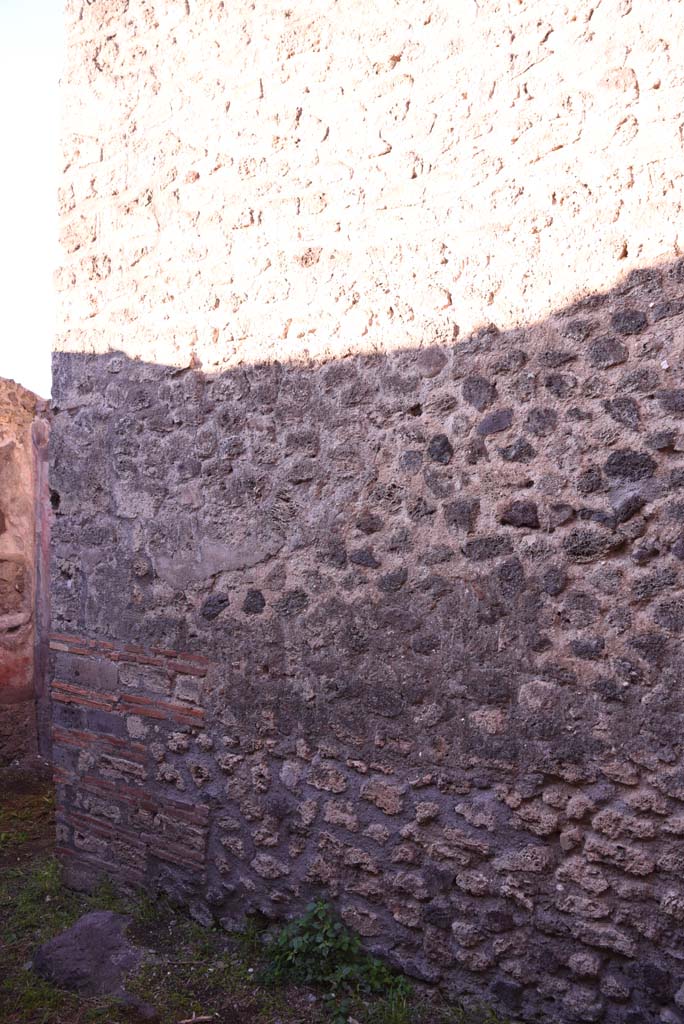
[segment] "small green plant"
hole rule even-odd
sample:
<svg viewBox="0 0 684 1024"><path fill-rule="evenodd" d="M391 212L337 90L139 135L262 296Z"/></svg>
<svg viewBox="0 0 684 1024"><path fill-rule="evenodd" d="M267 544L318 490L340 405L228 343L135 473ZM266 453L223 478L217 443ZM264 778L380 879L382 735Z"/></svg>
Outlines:
<svg viewBox="0 0 684 1024"><path fill-rule="evenodd" d="M330 1010L333 1024L345 1024L351 1011L352 998L364 995L379 995L396 1001L396 1005L407 1002L411 990L409 983L380 960L365 952L357 935L353 934L336 918L327 904L320 900L308 905L304 914L284 927L267 948L268 963L264 979L273 983L291 982L319 987L325 990L324 998Z"/></svg>

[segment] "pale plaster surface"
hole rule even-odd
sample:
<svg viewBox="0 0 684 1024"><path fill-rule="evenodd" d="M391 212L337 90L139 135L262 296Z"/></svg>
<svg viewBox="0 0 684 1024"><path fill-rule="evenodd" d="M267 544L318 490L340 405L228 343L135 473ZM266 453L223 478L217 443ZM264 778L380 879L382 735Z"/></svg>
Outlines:
<svg viewBox="0 0 684 1024"><path fill-rule="evenodd" d="M529 2L318 0L306 4L117 0L111 3L70 1L63 127L61 318L58 349L96 353L112 348L168 364L187 365L192 358L208 370L254 361L334 357L449 341L493 320L501 329L535 321L589 291L607 289L628 270L679 254L684 130L683 18L681 4L667 0L561 3L551 0Z"/></svg>

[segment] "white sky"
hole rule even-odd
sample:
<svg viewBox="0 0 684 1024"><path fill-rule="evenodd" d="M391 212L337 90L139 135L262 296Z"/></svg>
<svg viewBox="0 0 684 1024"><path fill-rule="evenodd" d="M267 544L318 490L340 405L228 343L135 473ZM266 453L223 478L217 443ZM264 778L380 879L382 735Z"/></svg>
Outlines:
<svg viewBox="0 0 684 1024"><path fill-rule="evenodd" d="M53 271L58 262L56 204L58 117L58 84L62 55L62 0L0 0L0 376L15 379L46 398L50 392L50 354L54 331L55 304L52 281Z"/></svg>

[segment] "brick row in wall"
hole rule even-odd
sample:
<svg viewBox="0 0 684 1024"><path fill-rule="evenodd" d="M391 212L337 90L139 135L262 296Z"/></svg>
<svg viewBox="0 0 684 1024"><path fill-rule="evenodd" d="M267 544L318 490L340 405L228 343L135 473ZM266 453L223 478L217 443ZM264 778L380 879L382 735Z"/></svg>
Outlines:
<svg viewBox="0 0 684 1024"><path fill-rule="evenodd" d="M202 730L206 714L198 702L209 662L201 656L54 633L49 644L57 667L86 685L77 685L54 679L51 686L55 775L58 791L58 850L65 860L69 878L83 886L105 873L129 886L154 886L170 871L177 886L189 871L195 886L205 878L209 807L200 802L155 793L154 779L170 782L172 767L160 768L160 750ZM156 672L166 695L145 696L134 682L123 692L119 687L118 668Z"/></svg>

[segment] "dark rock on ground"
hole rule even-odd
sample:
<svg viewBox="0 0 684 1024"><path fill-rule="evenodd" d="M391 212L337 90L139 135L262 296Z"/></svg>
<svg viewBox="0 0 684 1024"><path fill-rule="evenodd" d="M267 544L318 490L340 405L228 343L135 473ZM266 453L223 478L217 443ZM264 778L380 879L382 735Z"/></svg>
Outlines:
<svg viewBox="0 0 684 1024"><path fill-rule="evenodd" d="M151 1019L155 1016L153 1008L127 993L124 988L127 977L136 972L142 963L144 951L129 941L125 933L132 918L109 911L94 911L83 916L74 925L38 948L33 958L33 968L39 976L58 987L93 996L115 996L132 1007L144 1018Z"/></svg>

